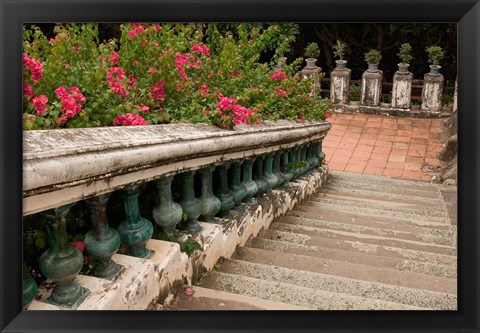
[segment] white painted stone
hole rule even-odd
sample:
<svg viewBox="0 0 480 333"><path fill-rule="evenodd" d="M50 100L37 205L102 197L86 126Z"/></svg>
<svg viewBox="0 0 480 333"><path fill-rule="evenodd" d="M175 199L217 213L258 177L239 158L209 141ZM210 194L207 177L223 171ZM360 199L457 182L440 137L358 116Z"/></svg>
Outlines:
<svg viewBox="0 0 480 333"><path fill-rule="evenodd" d="M402 73L396 72L393 77L392 98L392 108L405 109L409 109L410 107L412 86L413 74L409 72L404 74Z"/></svg>
<svg viewBox="0 0 480 333"><path fill-rule="evenodd" d="M78 275L76 281L83 287L88 289L91 292L77 309L78 310L106 310L113 309L116 300L121 293L120 283L118 283L103 279L90 276ZM39 286L36 299L29 305L28 310L65 310L65 308L60 307L46 303L44 302L50 295L52 291L52 287L47 287L52 284L47 279L47 282Z"/></svg>
<svg viewBox="0 0 480 333"><path fill-rule="evenodd" d="M222 249L224 241L222 231L222 227L219 225L203 222L198 223L205 229L201 232L203 240L202 244L203 248L203 251L205 255L201 263L206 270L211 270L214 266L223 253Z"/></svg>
<svg viewBox="0 0 480 333"><path fill-rule="evenodd" d="M382 88L382 78L383 72L379 70L380 71L374 72L365 71L362 76L362 81L361 102L360 100L362 106L377 107L379 106L380 99Z"/></svg>
<svg viewBox="0 0 480 333"><path fill-rule="evenodd" d="M421 110L429 112L440 112L442 105L443 84L444 82L443 75L441 74L433 76L428 73L424 77L424 82L422 92L422 99Z"/></svg>
<svg viewBox="0 0 480 333"><path fill-rule="evenodd" d="M345 105L349 103L349 99L350 79L351 71L350 69L340 70L334 69L330 75L330 99L333 104Z"/></svg>
<svg viewBox="0 0 480 333"><path fill-rule="evenodd" d="M115 262L125 267L125 270L112 281L120 284L120 293L118 293L116 298L111 306L111 310L145 310L148 306L158 295L158 289L155 284L155 274L154 265L151 260L138 258L119 254L115 254L112 258Z"/></svg>

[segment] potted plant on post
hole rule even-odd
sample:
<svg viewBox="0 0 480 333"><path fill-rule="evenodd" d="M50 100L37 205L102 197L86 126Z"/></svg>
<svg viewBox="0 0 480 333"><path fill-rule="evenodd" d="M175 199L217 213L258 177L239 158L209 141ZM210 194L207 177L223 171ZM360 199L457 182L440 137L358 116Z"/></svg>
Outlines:
<svg viewBox="0 0 480 333"><path fill-rule="evenodd" d="M338 39L336 43L333 47L334 53L333 51L334 56L339 58L339 59L335 61L337 70L345 70L347 61L343 59L345 52L346 44L339 40Z"/></svg>
<svg viewBox="0 0 480 333"><path fill-rule="evenodd" d="M320 51L317 43L313 42L306 47L305 52L307 66L305 67L310 68L315 68L317 59L320 55Z"/></svg>
<svg viewBox="0 0 480 333"><path fill-rule="evenodd" d="M397 71L400 73L408 73L409 62L410 62L412 58L411 54L412 48L410 44L408 43L404 43L400 46L398 55L401 61L398 65L399 70Z"/></svg>
<svg viewBox="0 0 480 333"><path fill-rule="evenodd" d="M426 48L426 52L428 53L428 60L431 65L430 66L430 75L434 76L439 75L439 71L441 67L440 65L439 67L439 62L443 59L444 55L444 52L441 47L440 47L436 45L433 45Z"/></svg>
<svg viewBox="0 0 480 333"><path fill-rule="evenodd" d="M369 52L365 53L365 60L368 64L368 72L377 72L378 70L378 65L382 58L380 51L373 49L372 48Z"/></svg>

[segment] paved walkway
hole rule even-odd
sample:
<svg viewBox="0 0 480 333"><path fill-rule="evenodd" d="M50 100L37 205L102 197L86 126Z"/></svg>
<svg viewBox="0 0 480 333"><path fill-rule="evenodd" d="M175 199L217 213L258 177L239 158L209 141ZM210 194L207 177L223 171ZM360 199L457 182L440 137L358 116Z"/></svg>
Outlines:
<svg viewBox="0 0 480 333"><path fill-rule="evenodd" d="M332 123L332 127L324 140L322 147L331 170L396 177L410 179L430 180L433 175L421 169L426 165L434 168L440 166L440 162L437 157L443 146L438 137L442 130L442 119L424 119L396 117L362 114L345 114L335 113L327 120Z"/></svg>

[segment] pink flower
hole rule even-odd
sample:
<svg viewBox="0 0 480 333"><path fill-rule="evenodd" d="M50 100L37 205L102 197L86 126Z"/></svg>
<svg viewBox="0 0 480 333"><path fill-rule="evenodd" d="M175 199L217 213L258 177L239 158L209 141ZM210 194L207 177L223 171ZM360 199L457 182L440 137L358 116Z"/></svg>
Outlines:
<svg viewBox="0 0 480 333"><path fill-rule="evenodd" d="M149 89L149 91L151 94L153 99L159 101L164 101L165 99L165 89L164 91L165 80L160 80L154 86Z"/></svg>
<svg viewBox="0 0 480 333"><path fill-rule="evenodd" d="M110 62L115 65L117 65L119 60L119 56L116 52L112 50L110 53L109 58Z"/></svg>
<svg viewBox="0 0 480 333"><path fill-rule="evenodd" d="M43 74L43 64L39 61L35 59L29 57L27 53L23 53L23 63L26 67L31 73L31 77L35 84L36 83L41 79L41 78Z"/></svg>
<svg viewBox="0 0 480 333"><path fill-rule="evenodd" d="M68 118L64 115L62 115L59 119L60 124L63 125L66 123L67 119Z"/></svg>
<svg viewBox="0 0 480 333"><path fill-rule="evenodd" d="M150 108L142 103L142 105L141 103L138 107L141 113L142 112L149 112Z"/></svg>
<svg viewBox="0 0 480 333"><path fill-rule="evenodd" d="M68 93L64 86L61 86L55 90L56 95L59 99L68 98Z"/></svg>
<svg viewBox="0 0 480 333"><path fill-rule="evenodd" d="M50 38L49 40L50 44L54 44L55 40L54 38Z"/></svg>
<svg viewBox="0 0 480 333"><path fill-rule="evenodd" d="M67 63L65 66L65 69L69 69L70 68L70 64Z"/></svg>
<svg viewBox="0 0 480 333"><path fill-rule="evenodd" d="M123 114L116 117L113 121L113 125L116 126L133 126L148 125L148 122L142 117L136 114L130 113L126 113L128 114Z"/></svg>
<svg viewBox="0 0 480 333"><path fill-rule="evenodd" d="M131 40L137 35L143 32L146 29L141 25L137 24L133 24L131 25L135 27L135 29L131 30L128 33L130 41Z"/></svg>
<svg viewBox="0 0 480 333"><path fill-rule="evenodd" d="M48 101L48 99L45 95L41 95L32 99L32 104L35 108L37 112L38 115L41 115L47 110L45 106Z"/></svg>
<svg viewBox="0 0 480 333"><path fill-rule="evenodd" d="M192 296L194 292L193 289L188 287L188 288L185 289L185 295L190 296Z"/></svg>
<svg viewBox="0 0 480 333"><path fill-rule="evenodd" d="M85 243L82 241L76 241L74 242L70 242L69 245L76 248L82 252L84 252L85 248Z"/></svg>
<svg viewBox="0 0 480 333"><path fill-rule="evenodd" d="M236 103L236 100L232 98L226 97L222 96L224 95L219 94L219 98L220 100L218 104L217 103L217 108L224 111L229 109L232 105Z"/></svg>
<svg viewBox="0 0 480 333"><path fill-rule="evenodd" d="M285 90L281 89L277 89L277 94L280 95L286 96L287 94Z"/></svg>
<svg viewBox="0 0 480 333"><path fill-rule="evenodd" d="M132 63L132 65L136 66L140 64L139 63L137 60L134 60Z"/></svg>
<svg viewBox="0 0 480 333"><path fill-rule="evenodd" d="M207 95L209 92L208 85L204 83L204 84L201 85L200 89L200 93L204 95Z"/></svg>
<svg viewBox="0 0 480 333"><path fill-rule="evenodd" d="M201 42L201 43L193 45L192 48L192 52L205 55L205 56L209 57L210 55L210 50L205 44Z"/></svg>
<svg viewBox="0 0 480 333"><path fill-rule="evenodd" d="M28 83L24 82L23 85L23 91L24 95L30 98L32 98L34 97L34 93L33 89Z"/></svg>
<svg viewBox="0 0 480 333"><path fill-rule="evenodd" d="M161 30L162 26L161 28L161 25L157 24L158 25L154 25L155 30L157 31Z"/></svg>
<svg viewBox="0 0 480 333"><path fill-rule="evenodd" d="M177 51L175 55L175 59L174 63L181 78L185 80L189 79L188 78L185 72L185 68L184 67L188 60L189 56L189 54L188 53L184 54L182 54L178 52Z"/></svg>
<svg viewBox="0 0 480 333"><path fill-rule="evenodd" d="M299 115L298 118L299 120L304 121L305 119L304 115Z"/></svg>
<svg viewBox="0 0 480 333"><path fill-rule="evenodd" d="M122 84L124 80L123 80L125 76L125 70L121 67L111 67L108 72L107 75L107 80L113 92L120 95L124 96L127 94L127 90L123 88Z"/></svg>
<svg viewBox="0 0 480 333"><path fill-rule="evenodd" d="M272 79L280 82L286 79L286 75L283 71L279 70L275 70L274 74L271 77Z"/></svg>

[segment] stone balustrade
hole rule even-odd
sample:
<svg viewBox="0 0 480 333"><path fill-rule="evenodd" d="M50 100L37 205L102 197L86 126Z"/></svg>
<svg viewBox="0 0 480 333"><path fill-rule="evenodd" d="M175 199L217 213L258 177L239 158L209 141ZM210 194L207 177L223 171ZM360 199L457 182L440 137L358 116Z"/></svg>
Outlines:
<svg viewBox="0 0 480 333"><path fill-rule="evenodd" d="M347 111L359 111L367 113L373 113L388 114L398 116L437 117L446 113L449 114L456 105L456 93L452 106L442 105L442 98L444 79L442 74L438 73L426 73L424 76L421 101L419 106L412 105L412 90L413 74L407 71L403 72L398 71L394 74L393 79L390 103L382 103L381 99L382 93L382 80L383 72L380 70L367 70L362 74L360 102L350 102L349 97L351 71L347 68L344 69L334 69L330 75L330 99L333 105L332 109L340 112Z"/></svg>
<svg viewBox="0 0 480 333"><path fill-rule="evenodd" d="M236 247L290 209L307 195L315 191L325 178L327 171L321 147L322 140L331 126L328 122L300 122L278 121L256 126L239 126L232 131L201 124L177 124L150 126L48 130L24 132L24 154L23 175L24 215L39 214L48 232L48 248L39 259L40 270L48 280L37 288L32 278L25 274L23 302L25 309L145 309L167 296L170 290L186 280L190 281L204 269L211 269L220 256L231 256ZM98 263L92 276L79 274L83 264L83 254L68 243L66 216L74 205L83 201L90 212L91 227L84 240L86 254ZM183 236L192 235L203 247L190 258L180 251L179 244L152 239L154 222L167 235L174 235L177 224L185 219ZM141 184L152 183L156 189L155 204L152 209L153 222L140 216L139 199ZM107 208L109 199L114 192L120 193L124 203L125 218L115 229L110 226ZM174 178L181 183L181 196L172 185ZM124 247L122 254L118 253L120 246Z"/></svg>

